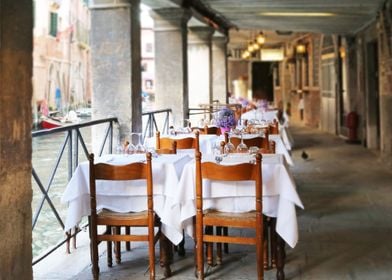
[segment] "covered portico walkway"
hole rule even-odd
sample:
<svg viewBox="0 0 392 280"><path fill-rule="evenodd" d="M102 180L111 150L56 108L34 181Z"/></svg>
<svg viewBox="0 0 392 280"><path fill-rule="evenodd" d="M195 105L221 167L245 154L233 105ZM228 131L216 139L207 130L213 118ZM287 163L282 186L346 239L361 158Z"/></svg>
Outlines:
<svg viewBox="0 0 392 280"><path fill-rule="evenodd" d="M343 139L309 128L293 126L292 130L296 145L293 155L295 165L292 170L305 210L298 209L299 241L294 250L286 247L287 259L285 269L286 279L373 279L377 280L389 279L392 274L392 241L390 237L392 230L392 197L391 193L392 172L385 167L373 152L359 145L348 145ZM35 266L35 279L92 279L87 242L69 256L60 251L55 253L62 256L58 266L51 266L46 262L55 259L50 257ZM254 261L255 257L253 248L239 247L230 245L230 255L224 257L224 265L214 267L209 279L252 279L256 276ZM146 279L147 248L142 244L130 253L123 251L123 263L107 269L105 253L101 259L101 279ZM189 237L186 241L187 253L185 258L176 256L172 266L173 276L169 279L195 279L194 267L193 242ZM68 265L80 261L86 263L77 270L72 270ZM265 279L276 279L274 270L265 272ZM305 161L301 155L304 150L309 156ZM158 270L158 279L163 279L163 272ZM53 267L52 272L47 269Z"/></svg>

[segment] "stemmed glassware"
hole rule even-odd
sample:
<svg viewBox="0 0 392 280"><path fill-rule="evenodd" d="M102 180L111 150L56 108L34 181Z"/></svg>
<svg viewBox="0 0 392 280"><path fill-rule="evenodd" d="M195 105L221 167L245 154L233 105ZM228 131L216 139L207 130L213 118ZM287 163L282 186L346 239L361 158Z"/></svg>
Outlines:
<svg viewBox="0 0 392 280"><path fill-rule="evenodd" d="M247 145L243 142L243 132L241 132L241 141L239 145L238 145L236 149L238 153L248 153L248 149Z"/></svg>
<svg viewBox="0 0 392 280"><path fill-rule="evenodd" d="M138 135L138 145L137 143L135 152L138 153L145 153L146 151L146 150L143 144L141 143L143 142L142 139L142 133L136 133L134 134Z"/></svg>
<svg viewBox="0 0 392 280"><path fill-rule="evenodd" d="M136 150L136 146L132 143L132 137L133 133L131 133L130 138L130 140L126 148L125 149L127 154L134 154Z"/></svg>
<svg viewBox="0 0 392 280"><path fill-rule="evenodd" d="M224 154L227 155L231 153L234 153L236 149L235 148L234 144L231 143L231 136L229 132L228 142L225 144L224 149Z"/></svg>

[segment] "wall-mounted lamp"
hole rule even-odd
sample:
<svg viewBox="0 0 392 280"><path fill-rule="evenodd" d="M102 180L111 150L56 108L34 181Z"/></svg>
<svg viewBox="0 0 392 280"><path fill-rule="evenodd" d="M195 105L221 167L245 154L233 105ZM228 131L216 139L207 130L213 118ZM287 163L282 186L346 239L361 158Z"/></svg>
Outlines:
<svg viewBox="0 0 392 280"><path fill-rule="evenodd" d="M343 58L341 59L345 58L346 54L346 50L342 45L339 49L339 52L340 58Z"/></svg>

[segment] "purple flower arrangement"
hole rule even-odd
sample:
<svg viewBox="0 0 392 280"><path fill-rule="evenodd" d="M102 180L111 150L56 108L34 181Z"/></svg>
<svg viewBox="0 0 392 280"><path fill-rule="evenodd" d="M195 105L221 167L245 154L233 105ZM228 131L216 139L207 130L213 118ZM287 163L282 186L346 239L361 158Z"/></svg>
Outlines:
<svg viewBox="0 0 392 280"><path fill-rule="evenodd" d="M234 111L226 107L223 107L217 114L216 119L216 123L218 127L224 128L228 128L233 127L236 125L236 121Z"/></svg>

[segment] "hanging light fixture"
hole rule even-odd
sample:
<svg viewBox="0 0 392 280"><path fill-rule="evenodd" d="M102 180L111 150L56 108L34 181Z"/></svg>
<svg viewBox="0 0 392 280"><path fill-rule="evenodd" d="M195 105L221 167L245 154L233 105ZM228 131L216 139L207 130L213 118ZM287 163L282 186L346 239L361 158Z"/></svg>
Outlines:
<svg viewBox="0 0 392 280"><path fill-rule="evenodd" d="M249 40L247 49L251 54L254 50L254 48L253 43L254 42L250 41Z"/></svg>
<svg viewBox="0 0 392 280"><path fill-rule="evenodd" d="M298 44L296 46L296 53L301 55L306 53L306 47L304 43L300 42L298 42Z"/></svg>
<svg viewBox="0 0 392 280"><path fill-rule="evenodd" d="M256 51L260 49L260 45L258 43L256 38L253 43L253 49Z"/></svg>
<svg viewBox="0 0 392 280"><path fill-rule="evenodd" d="M245 59L249 58L250 56L250 52L249 54L248 50L245 50L242 54L242 58Z"/></svg>
<svg viewBox="0 0 392 280"><path fill-rule="evenodd" d="M261 32L257 35L256 40L259 45L263 45L264 44L266 39L264 34L262 33L264 32Z"/></svg>

